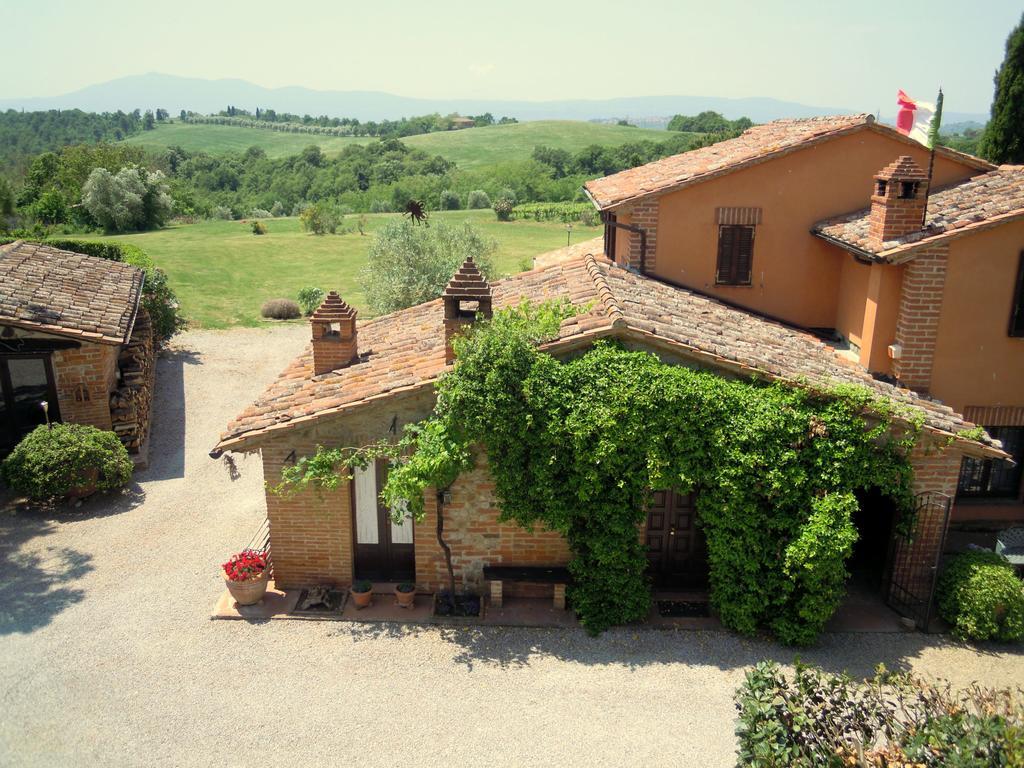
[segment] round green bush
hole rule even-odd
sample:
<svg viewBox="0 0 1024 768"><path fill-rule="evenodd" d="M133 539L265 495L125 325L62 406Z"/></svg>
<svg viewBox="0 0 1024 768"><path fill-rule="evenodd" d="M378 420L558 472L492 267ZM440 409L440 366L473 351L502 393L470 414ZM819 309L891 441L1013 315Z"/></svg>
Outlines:
<svg viewBox="0 0 1024 768"><path fill-rule="evenodd" d="M1009 642L1024 639L1024 584L1017 578L1012 567L1004 557L993 552L967 552L954 557L944 572L939 584L939 607L941 616L953 626L955 634L963 638Z"/></svg>
<svg viewBox="0 0 1024 768"><path fill-rule="evenodd" d="M97 473L95 483L97 490L108 491L119 489L128 483L132 475L133 465L124 446L113 432L103 431L91 426L58 423L48 427L42 424L26 436L22 440L0 465L0 475L11 488L35 500L42 500L64 496L74 487L91 485L93 471Z"/></svg>

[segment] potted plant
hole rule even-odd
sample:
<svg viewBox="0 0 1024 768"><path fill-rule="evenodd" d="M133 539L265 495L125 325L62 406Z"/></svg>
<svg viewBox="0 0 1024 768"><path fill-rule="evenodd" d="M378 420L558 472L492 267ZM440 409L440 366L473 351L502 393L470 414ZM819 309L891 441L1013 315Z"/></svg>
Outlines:
<svg viewBox="0 0 1024 768"><path fill-rule="evenodd" d="M368 580L356 580L352 586L351 591L356 608L361 609L367 607L372 604L372 583Z"/></svg>
<svg viewBox="0 0 1024 768"><path fill-rule="evenodd" d="M415 584L408 582L403 582L396 585L395 590L397 605L402 608L410 608L414 607L415 597Z"/></svg>
<svg viewBox="0 0 1024 768"><path fill-rule="evenodd" d="M246 549L232 557L222 565L226 587L237 604L243 606L253 605L261 601L267 590L269 574L267 567L267 557L264 552L250 549Z"/></svg>

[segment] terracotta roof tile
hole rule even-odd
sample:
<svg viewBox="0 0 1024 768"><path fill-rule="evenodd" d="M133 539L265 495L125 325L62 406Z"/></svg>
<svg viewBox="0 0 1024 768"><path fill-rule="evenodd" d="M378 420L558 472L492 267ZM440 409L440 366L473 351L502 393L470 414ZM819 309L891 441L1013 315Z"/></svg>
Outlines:
<svg viewBox="0 0 1024 768"><path fill-rule="evenodd" d="M492 287L497 308L518 304L524 297L533 302L566 297L587 311L563 322L558 339L549 344L552 349L605 336L629 337L653 347L667 346L706 365L752 375L756 373L798 384L826 387L839 383L857 383L924 416L927 427L952 434L971 425L948 407L876 379L862 369L841 360L830 347L808 334L728 306L712 299L647 278L588 255L497 281ZM314 379L308 347L255 402L229 424L216 450L239 450L248 440L401 392L432 385L446 369L442 303L440 299L360 324L361 355L358 363Z"/></svg>
<svg viewBox="0 0 1024 768"><path fill-rule="evenodd" d="M135 317L144 279L143 271L128 264L57 249L46 245L19 241L0 248L0 323L110 343L122 343L129 337Z"/></svg>
<svg viewBox="0 0 1024 768"><path fill-rule="evenodd" d="M879 256L884 260L897 259L917 248L929 245L938 239L970 227L990 225L1006 218L1024 216L1024 166L1003 166L933 193L928 200L926 227L901 238L883 243L879 249L871 246L869 238L870 225L868 208L821 221L812 229L815 233L867 253Z"/></svg>
<svg viewBox="0 0 1024 768"><path fill-rule="evenodd" d="M908 144L917 144L893 128L876 122L871 114L858 114L779 120L751 127L739 137L666 158L586 183L585 188L599 209L603 210L656 193L662 193L711 178L844 134L867 128L883 133ZM994 166L978 158L941 147L936 151L982 170L989 170Z"/></svg>

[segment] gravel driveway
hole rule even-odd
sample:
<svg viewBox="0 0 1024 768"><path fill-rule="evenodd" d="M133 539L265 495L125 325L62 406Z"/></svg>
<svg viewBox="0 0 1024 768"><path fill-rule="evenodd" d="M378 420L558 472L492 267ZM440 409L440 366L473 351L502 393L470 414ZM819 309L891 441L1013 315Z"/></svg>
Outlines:
<svg viewBox="0 0 1024 768"><path fill-rule="evenodd" d="M258 460L238 458L236 472L206 456L220 429L300 349L306 328L287 327L185 334L172 355L160 361L152 462L129 496L46 513L8 510L0 519L0 765L345 765L731 766L734 746L732 694L746 667L766 655L790 662L795 654L776 645L715 632L610 631L596 640L576 631L517 629L458 630L329 622L277 621L259 624L209 621L209 614L222 588L216 569L225 556L246 543L263 518L262 479ZM827 635L817 648L800 653L805 660L865 675L879 661L967 682L974 679L991 684L1024 680L1021 650L977 650L921 634Z"/></svg>

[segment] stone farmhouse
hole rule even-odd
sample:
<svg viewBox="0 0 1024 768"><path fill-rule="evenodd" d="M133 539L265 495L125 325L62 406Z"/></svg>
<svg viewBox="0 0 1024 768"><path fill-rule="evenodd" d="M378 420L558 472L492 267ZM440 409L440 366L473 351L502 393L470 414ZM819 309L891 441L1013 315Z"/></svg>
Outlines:
<svg viewBox="0 0 1024 768"><path fill-rule="evenodd" d="M1024 172L939 148L934 157L933 189L926 190L928 151L867 115L780 121L752 128L740 137L591 182L585 188L606 222L603 253L576 254L489 285L468 261L438 300L365 321L335 293L312 315L310 344L256 402L230 423L212 453L260 452L267 483L276 483L284 466L324 445L360 446L396 436L432 411L436 379L452 364L451 337L479 314L520 303L564 298L587 310L565 322L546 350L557 356L572 354L605 337L652 352L668 363L705 368L727 377L759 377L805 387L855 382L901 404L924 419L923 437L913 456L919 527L912 541L896 539L891 511L880 501L867 502L856 559L891 605L910 614L929 601L950 520L1001 526L1023 517L1019 463L1024 427L1024 316L1020 268L1024 237ZM426 520L396 525L377 497L388 468L382 464L358 472L335 492L266 496L274 572L279 586L347 585L357 578L385 581L413 580L425 591L442 587L446 565L434 532L438 505L444 506L445 532L459 581L470 589L487 592L487 566L557 566L568 562L569 550L558 534L499 523L499 505L485 465L463 476L444 493L428 494ZM654 488L644 536L652 580L658 587L700 589L706 581L706 561L692 495ZM534 594L552 587L525 582L504 593ZM998 440L963 435L975 422L984 425Z"/></svg>
<svg viewBox="0 0 1024 768"><path fill-rule="evenodd" d="M46 245L16 241L0 247L0 455L10 450L25 434L46 421L85 424L116 432L137 464L145 464L155 372L154 334L148 314L140 305L144 279L143 271L127 264L57 249Z"/></svg>

